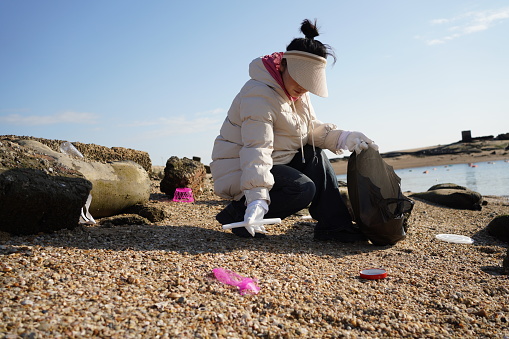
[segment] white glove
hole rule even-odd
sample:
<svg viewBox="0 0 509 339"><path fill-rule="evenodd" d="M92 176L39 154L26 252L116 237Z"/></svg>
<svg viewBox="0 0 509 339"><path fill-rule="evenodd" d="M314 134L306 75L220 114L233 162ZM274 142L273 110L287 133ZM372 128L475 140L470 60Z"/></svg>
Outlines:
<svg viewBox="0 0 509 339"><path fill-rule="evenodd" d="M248 224L244 226L250 234L254 237L256 233L266 233L263 220L264 215L268 212L268 204L266 200L260 199L259 200L255 200L248 204L247 207L244 218L244 221Z"/></svg>
<svg viewBox="0 0 509 339"><path fill-rule="evenodd" d="M377 145L369 138L360 132L352 131L342 131L338 140L337 149L346 149L351 152L355 152L359 154L364 150L370 147L377 151L379 149Z"/></svg>

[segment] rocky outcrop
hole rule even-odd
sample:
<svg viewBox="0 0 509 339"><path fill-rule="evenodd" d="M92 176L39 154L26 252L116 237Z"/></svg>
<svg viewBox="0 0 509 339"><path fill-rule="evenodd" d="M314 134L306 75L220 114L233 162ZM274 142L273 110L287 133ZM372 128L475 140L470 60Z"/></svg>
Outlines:
<svg viewBox="0 0 509 339"><path fill-rule="evenodd" d="M80 173L88 180L92 183L92 200L89 211L94 218L110 216L117 214L126 208L135 204L147 202L150 196L150 179L148 173L138 164L131 161L123 161L108 163L102 163L79 158L73 158L62 153L53 151L48 147L34 140L19 140L19 144L35 151L40 154L44 155L53 160L56 166L65 167L76 171Z"/></svg>
<svg viewBox="0 0 509 339"><path fill-rule="evenodd" d="M412 197L445 206L458 209L475 210L482 210L483 198L481 194L458 185L454 184L440 184L433 186L425 192L414 193L410 195Z"/></svg>
<svg viewBox="0 0 509 339"><path fill-rule="evenodd" d="M0 139L0 171L9 170L19 168L29 168L35 170L39 170L51 176L58 176L78 178L84 178L83 174L76 170L56 163L54 158L30 148L25 147L14 141L4 139Z"/></svg>
<svg viewBox="0 0 509 339"><path fill-rule="evenodd" d="M0 170L0 231L16 234L36 234L40 232L50 232L66 228L73 229L78 225L81 209L85 203L92 187L91 182L83 178L59 176L52 176L39 169L21 168Z"/></svg>
<svg viewBox="0 0 509 339"><path fill-rule="evenodd" d="M121 147L112 147L110 148L94 144L87 144L79 142L71 142L81 154L82 154L86 160L104 163L118 161L132 161L138 164L150 173L152 166L150 158L147 152ZM38 138L27 136L4 135L0 136L0 140L7 140L11 141L22 140L31 140L36 141L47 146L52 150L56 152L60 152L60 145L65 141L50 139Z"/></svg>
<svg viewBox="0 0 509 339"><path fill-rule="evenodd" d="M0 172L20 168L26 168L40 171L52 177L64 177L79 178L87 180L92 183L92 202L88 210L94 218L98 218L117 214L131 205L146 203L150 196L150 179L148 174L142 166L131 161L122 161L107 163L92 161L86 158L74 158L60 152L55 151L40 142L27 138L15 141L7 139L0 139ZM31 204L30 200L25 203Z"/></svg>
<svg viewBox="0 0 509 339"><path fill-rule="evenodd" d="M173 197L176 188L191 188L194 196L199 195L203 190L205 185L206 173L205 167L201 162L185 158L180 159L174 156L167 160L163 178L160 185L161 192Z"/></svg>
<svg viewBox="0 0 509 339"><path fill-rule="evenodd" d="M0 139L0 231L13 234L35 234L41 232L50 232L65 228L71 229L77 226L81 213L81 208L85 203L92 187L91 183L78 171L64 166L58 165L53 158L9 140Z"/></svg>

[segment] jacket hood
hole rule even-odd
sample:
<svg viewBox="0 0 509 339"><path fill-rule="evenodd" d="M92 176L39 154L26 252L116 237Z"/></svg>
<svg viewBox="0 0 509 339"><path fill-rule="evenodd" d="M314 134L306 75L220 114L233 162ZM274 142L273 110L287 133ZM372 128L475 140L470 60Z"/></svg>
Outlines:
<svg viewBox="0 0 509 339"><path fill-rule="evenodd" d="M249 75L252 79L263 83L277 90L277 91L283 98L288 99L283 89L272 76L265 67L261 58L262 57L254 59L249 66Z"/></svg>

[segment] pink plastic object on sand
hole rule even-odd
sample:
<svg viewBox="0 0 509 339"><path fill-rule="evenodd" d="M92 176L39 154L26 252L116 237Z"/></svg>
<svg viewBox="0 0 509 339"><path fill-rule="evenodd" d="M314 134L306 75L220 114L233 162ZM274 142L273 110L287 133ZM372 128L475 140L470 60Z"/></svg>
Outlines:
<svg viewBox="0 0 509 339"><path fill-rule="evenodd" d="M229 270L221 268L216 268L212 270L216 279L223 283L228 285L237 286L241 295L250 294L256 294L260 291L260 287L257 285L256 281L250 278L247 278Z"/></svg>
<svg viewBox="0 0 509 339"><path fill-rule="evenodd" d="M174 194L173 201L178 202L194 202L193 194L191 188L176 188Z"/></svg>

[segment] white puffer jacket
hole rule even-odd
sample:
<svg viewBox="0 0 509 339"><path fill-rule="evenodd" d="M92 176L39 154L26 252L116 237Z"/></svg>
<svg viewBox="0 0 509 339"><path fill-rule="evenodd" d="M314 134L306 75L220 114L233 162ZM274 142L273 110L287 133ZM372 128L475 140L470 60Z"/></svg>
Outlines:
<svg viewBox="0 0 509 339"><path fill-rule="evenodd" d="M286 96L284 91L266 69L260 57L251 62L249 69L250 78L234 99L218 136L215 141L212 156L211 171L214 182L215 193L223 198L238 200L245 195L247 203L257 199L264 199L270 202L269 192L275 181L270 171L273 165L289 163L302 146L308 143L337 153L337 142L342 130L337 130L335 125L323 123L316 119L309 97L309 92L304 95L292 105L292 101Z"/></svg>

